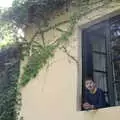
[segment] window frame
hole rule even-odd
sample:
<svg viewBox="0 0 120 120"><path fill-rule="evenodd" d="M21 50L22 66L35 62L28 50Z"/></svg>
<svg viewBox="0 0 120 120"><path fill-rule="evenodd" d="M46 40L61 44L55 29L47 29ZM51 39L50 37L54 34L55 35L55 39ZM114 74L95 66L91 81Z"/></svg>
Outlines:
<svg viewBox="0 0 120 120"><path fill-rule="evenodd" d="M81 35L76 34L78 35L78 41L79 39L78 46L78 50L79 56L78 54L79 62L82 63L78 66L78 74L79 74L80 74L79 72L82 72L81 76L79 75L78 76L77 89L77 110L82 110L81 106L80 106L82 102L82 98L84 91L84 89L83 84L84 86L85 73L83 73L85 70L85 66L84 62L85 61L84 59L86 58L83 58L84 54L83 51L84 53L83 47L85 46L83 45L85 41L83 39L83 32L86 31L84 30L89 28L89 27L96 24L97 23L99 25L101 22L106 21L107 21L106 24L106 40L107 38L106 42L108 43L106 43L107 47L106 45L107 49L107 61L108 73L107 77L108 77L107 83L109 94L108 92L109 96L110 106L115 106L115 101L114 88L112 72L113 72L112 69L113 71L112 65L109 64L112 62L111 53L110 39L111 41L110 35L111 37L110 33L111 35L110 30L110 19L115 16L117 15L113 15L113 16L110 17L110 15L108 18L100 20L97 21L99 22L95 22L95 24L93 24L94 19L92 22L91 20L91 25L89 24L90 25L85 25L88 27L83 27L77 26L77 33L78 33ZM78 92L78 90L80 91L80 89L82 92ZM81 82L78 81L80 81L80 77L81 78ZM81 90L80 87L80 85L81 86ZM79 99L80 102L78 102Z"/></svg>

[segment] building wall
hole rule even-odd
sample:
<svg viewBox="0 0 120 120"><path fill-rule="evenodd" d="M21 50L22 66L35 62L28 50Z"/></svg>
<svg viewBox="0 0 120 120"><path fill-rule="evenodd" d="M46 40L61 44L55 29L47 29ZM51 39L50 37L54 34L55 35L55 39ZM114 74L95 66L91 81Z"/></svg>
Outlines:
<svg viewBox="0 0 120 120"><path fill-rule="evenodd" d="M82 75L81 52L80 31L76 28L74 35L70 38L70 42L67 48L71 55L75 57L79 62L79 64L78 64L64 53L62 50L57 50L55 54L55 57L51 60L49 64L49 68L47 70L47 66L41 71L39 73L36 78L32 80L23 88L22 89L22 100L23 104L22 109L22 114L24 118L24 120L102 120L107 119L111 120L116 119L120 119L120 107L114 107L97 110L84 112L82 111L78 111L79 106L78 105L79 101L78 100L81 94L81 85ZM54 40L61 34L60 32L56 32L56 30L53 30L48 33L46 33L46 40L51 41L49 40ZM67 19L69 15L67 13L55 19L55 22L60 20ZM28 29L26 32L27 37L30 38L31 34L35 30L33 27L32 29ZM66 29L67 25L63 25L62 28ZM94 13L93 16L95 16L96 17ZM52 21L51 24L53 23Z"/></svg>

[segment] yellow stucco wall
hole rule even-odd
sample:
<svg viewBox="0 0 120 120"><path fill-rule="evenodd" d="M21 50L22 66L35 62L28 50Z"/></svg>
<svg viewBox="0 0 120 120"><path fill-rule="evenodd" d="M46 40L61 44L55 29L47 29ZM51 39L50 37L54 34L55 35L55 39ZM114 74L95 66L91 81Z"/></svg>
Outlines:
<svg viewBox="0 0 120 120"><path fill-rule="evenodd" d="M50 66L47 70L46 67L41 71L39 73L35 79L31 80L28 84L28 85L23 88L22 89L22 104L23 102L22 110L22 114L24 118L24 120L115 120L113 119L119 120L120 118L120 107L114 107L97 110L84 112L82 111L77 111L77 105L78 93L81 94L81 91L80 86L78 89L78 83L81 87L82 74L81 55L80 41L80 37L78 34L80 35L80 31L78 29L79 27L77 27L74 36L70 37L71 41L68 47L67 47L69 51L72 56L75 56L76 59L79 58L79 80L78 77L78 68L77 64L66 55L63 51L59 50L56 51L55 56L50 62ZM46 38L48 41L52 39L52 40L56 40L56 36L60 36L60 33L53 30L46 34ZM26 33L28 38L31 37L32 33L35 29L31 28L33 29L28 29ZM56 19L58 20L62 20L67 18L66 14ZM120 7L118 8L113 9L113 7L112 6L112 11L118 10ZM108 9L110 9L110 7L109 7L105 9L107 10L105 11L109 13ZM88 23L90 21L88 21L84 18ZM86 24L85 21L80 21L83 22ZM92 15L97 14L96 12ZM80 22L79 22L78 26L79 26ZM80 81L79 83L77 82Z"/></svg>

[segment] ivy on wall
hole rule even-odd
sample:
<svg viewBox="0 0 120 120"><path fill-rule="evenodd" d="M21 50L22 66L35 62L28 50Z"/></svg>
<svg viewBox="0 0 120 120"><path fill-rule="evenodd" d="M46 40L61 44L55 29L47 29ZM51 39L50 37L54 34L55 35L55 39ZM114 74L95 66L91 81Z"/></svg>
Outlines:
<svg viewBox="0 0 120 120"><path fill-rule="evenodd" d="M23 86L27 84L30 80L36 76L39 71L40 70L50 61L48 60L54 56L54 54L55 50L61 46L63 46L60 48L64 48L63 50L67 53L67 49L65 49L65 44L66 43L69 41L69 37L72 35L74 28L75 25L80 18L81 17L90 12L99 8L99 7L103 7L108 4L112 0L96 0L98 1L90 0L50 0L52 1L46 0L37 0L33 2L34 1L15 0L13 3L13 7L8 10L10 11L5 11L3 15L3 18L10 21L14 21L14 26L15 24L18 28L22 26L29 26L29 23L32 23L37 24L38 28L38 29L30 40L25 40L25 38L21 37L21 38L23 42L21 45L21 50L22 56L23 58L27 56L28 57L28 61L26 66L24 68L24 73L22 74L21 81L21 85ZM71 5L77 8L78 10L74 13L71 16L68 21L63 21L52 26L50 26L48 20L49 22L50 18L49 13L55 11L59 9L62 9L63 6L68 7L67 11ZM55 29L61 32L61 37L60 37L55 41L49 44L46 42L44 34L52 29ZM60 25L67 24L65 23L69 23L69 27L68 27L67 31L65 31L59 28ZM41 39L36 40L36 36L39 36L37 35L41 36ZM44 23L43 22L43 25L41 21L48 21ZM48 17L43 17L47 15L48 13ZM94 5L95 7L90 7ZM41 23L38 23L39 20ZM40 42L41 40L42 42L42 43ZM31 19L32 16L32 21ZM53 4L54 2L54 6ZM42 15L42 19L41 17ZM47 27L46 24L47 23Z"/></svg>
<svg viewBox="0 0 120 120"><path fill-rule="evenodd" d="M49 63L49 58L53 57L54 55L55 50L59 48L63 48L60 50L62 50L77 63L78 63L76 59L72 56L68 54L67 49L65 47L68 42L69 42L69 38L72 34L74 31L74 27L77 22L80 18L81 17L85 15L86 14L87 14L95 9L100 8L98 7L102 7L105 5L103 4L93 9L91 8L90 7L91 4L88 5L88 3L84 6L81 7L86 7L85 8L85 10L77 13L77 12L72 15L68 21L63 21L60 23L56 24L53 26L48 27L44 29L42 30L44 31L37 31L33 36L38 34L41 35L41 33L44 37L44 33L47 32L52 29L55 29L61 32L61 36L55 41L51 44L45 45L38 42L36 42L36 46L35 43L35 40L32 39L30 43L32 44L32 42L35 46L35 47L33 45L33 50L29 49L27 53L30 53L31 53L32 50L32 56L29 54L30 55L29 57L30 59L28 60L28 64L25 66L23 75L21 79L22 84L23 86L27 84L30 80L36 76L39 71L40 70L45 66L48 61ZM59 28L57 28L61 25L67 24L65 23L69 23L69 27L68 27L67 31L62 30ZM43 43L45 42L44 38L42 41L44 41ZM37 48L36 48L37 46L41 46ZM42 51L41 50L42 47ZM35 48L35 52L34 51ZM39 52L40 50L41 52ZM84 8L83 9L81 8L83 10Z"/></svg>
<svg viewBox="0 0 120 120"><path fill-rule="evenodd" d="M54 55L55 46L53 45L48 45L44 47L40 45L38 45L39 49L33 50L32 49L32 54L33 55L29 56L28 62L24 69L24 73L21 79L21 85L23 85L23 86L27 84L25 83L28 83L30 79L35 77L39 71L39 69L43 68L45 66L49 59L53 57Z"/></svg>
<svg viewBox="0 0 120 120"><path fill-rule="evenodd" d="M18 48L10 47L11 48L7 48L1 51L0 52L0 120L22 120L22 118L20 118L20 113L21 99L21 95L19 89L18 83L19 71L20 62L19 57L19 52Z"/></svg>

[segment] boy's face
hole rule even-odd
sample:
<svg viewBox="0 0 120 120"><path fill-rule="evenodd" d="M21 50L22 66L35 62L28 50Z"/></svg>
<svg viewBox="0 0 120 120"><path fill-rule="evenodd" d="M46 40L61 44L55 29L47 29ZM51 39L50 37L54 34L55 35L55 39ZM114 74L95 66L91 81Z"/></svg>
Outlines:
<svg viewBox="0 0 120 120"><path fill-rule="evenodd" d="M96 87L95 83L91 80L86 80L85 83L86 90L87 89L91 91L93 91Z"/></svg>

